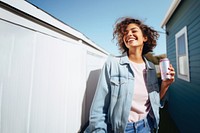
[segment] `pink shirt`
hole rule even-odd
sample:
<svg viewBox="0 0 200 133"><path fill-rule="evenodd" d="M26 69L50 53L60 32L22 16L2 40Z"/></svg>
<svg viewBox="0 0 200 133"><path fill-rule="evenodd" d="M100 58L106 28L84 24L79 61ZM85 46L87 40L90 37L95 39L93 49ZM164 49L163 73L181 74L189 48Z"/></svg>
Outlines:
<svg viewBox="0 0 200 133"><path fill-rule="evenodd" d="M138 63L131 62L131 63L133 70L135 78L134 81L135 82L134 87L134 91L132 103L130 113L128 120L130 122L135 122L140 120L144 118L145 118L149 111L150 103L148 99L148 94L147 89L145 83L145 69L146 71L145 63L138 64Z"/></svg>

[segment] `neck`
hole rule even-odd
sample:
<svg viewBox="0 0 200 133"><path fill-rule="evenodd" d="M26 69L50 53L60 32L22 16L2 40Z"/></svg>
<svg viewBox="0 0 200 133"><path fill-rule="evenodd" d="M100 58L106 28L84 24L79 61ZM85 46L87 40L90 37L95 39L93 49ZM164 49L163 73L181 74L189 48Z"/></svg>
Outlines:
<svg viewBox="0 0 200 133"><path fill-rule="evenodd" d="M141 50L137 50L133 51L134 50L129 50L128 54L129 60L130 60L136 63L144 63L144 61L142 55L142 51Z"/></svg>
<svg viewBox="0 0 200 133"><path fill-rule="evenodd" d="M140 56L134 55L129 55L129 60L133 61L131 62L140 63L144 63L144 61L141 55Z"/></svg>

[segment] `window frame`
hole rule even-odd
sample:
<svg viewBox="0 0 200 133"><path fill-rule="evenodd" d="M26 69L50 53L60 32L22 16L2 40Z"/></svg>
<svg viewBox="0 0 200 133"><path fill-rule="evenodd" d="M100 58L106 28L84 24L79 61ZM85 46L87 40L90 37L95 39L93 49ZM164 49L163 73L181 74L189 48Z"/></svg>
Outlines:
<svg viewBox="0 0 200 133"><path fill-rule="evenodd" d="M176 56L177 72L177 77L183 80L190 82L190 73L189 62L188 49L188 45L187 30L187 26L184 26L180 31L175 34L176 46ZM179 48L178 45L179 47L178 40L179 38L183 36L181 35L184 35L185 45L185 50L186 54L185 52L186 60L186 76L185 76L182 74L180 74L179 59L180 56L179 55L178 50L179 52Z"/></svg>

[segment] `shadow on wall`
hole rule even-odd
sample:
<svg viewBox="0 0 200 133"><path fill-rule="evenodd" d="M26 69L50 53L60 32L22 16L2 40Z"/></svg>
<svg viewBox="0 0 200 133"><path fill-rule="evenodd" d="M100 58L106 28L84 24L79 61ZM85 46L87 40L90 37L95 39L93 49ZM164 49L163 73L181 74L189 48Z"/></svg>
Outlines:
<svg viewBox="0 0 200 133"><path fill-rule="evenodd" d="M168 103L166 103L166 104L163 109L162 107L160 110L160 127L158 133L180 133L180 132L175 123L170 115L170 113L168 111Z"/></svg>
<svg viewBox="0 0 200 133"><path fill-rule="evenodd" d="M90 72L86 85L86 88L83 101L82 104L82 112L81 121L81 125L79 133L83 133L83 132L88 125L89 123L89 113L92 102L96 89L98 81L100 75L101 69L96 69L98 70L94 70Z"/></svg>

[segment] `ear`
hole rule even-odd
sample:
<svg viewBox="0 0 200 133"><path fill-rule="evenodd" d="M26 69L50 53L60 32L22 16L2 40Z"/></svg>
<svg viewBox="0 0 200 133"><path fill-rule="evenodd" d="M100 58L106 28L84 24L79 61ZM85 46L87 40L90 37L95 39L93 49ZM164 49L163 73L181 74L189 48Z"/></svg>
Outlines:
<svg viewBox="0 0 200 133"><path fill-rule="evenodd" d="M143 42L147 42L148 38L149 37L145 36L143 38Z"/></svg>

